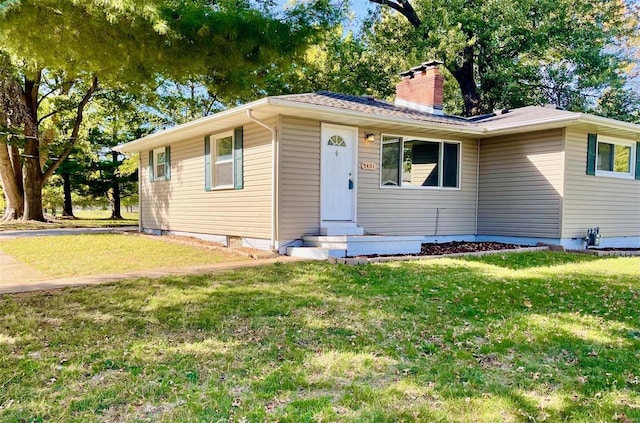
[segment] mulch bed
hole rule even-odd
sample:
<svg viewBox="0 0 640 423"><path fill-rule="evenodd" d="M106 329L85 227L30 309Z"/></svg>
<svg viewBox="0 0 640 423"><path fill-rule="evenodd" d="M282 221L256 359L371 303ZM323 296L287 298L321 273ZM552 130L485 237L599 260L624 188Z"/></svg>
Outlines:
<svg viewBox="0 0 640 423"><path fill-rule="evenodd" d="M513 249L524 248L520 245L494 242L463 242L453 241L455 242L439 243L432 243L422 244L421 252L415 255L425 256L430 255L440 255L458 253L464 253Z"/></svg>

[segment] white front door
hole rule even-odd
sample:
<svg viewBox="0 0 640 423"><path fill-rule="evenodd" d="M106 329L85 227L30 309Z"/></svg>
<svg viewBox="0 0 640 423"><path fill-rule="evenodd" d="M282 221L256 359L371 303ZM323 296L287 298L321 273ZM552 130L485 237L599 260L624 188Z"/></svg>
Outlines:
<svg viewBox="0 0 640 423"><path fill-rule="evenodd" d="M321 221L354 221L354 209L356 186L354 167L354 153L357 142L357 128L323 124L321 134Z"/></svg>

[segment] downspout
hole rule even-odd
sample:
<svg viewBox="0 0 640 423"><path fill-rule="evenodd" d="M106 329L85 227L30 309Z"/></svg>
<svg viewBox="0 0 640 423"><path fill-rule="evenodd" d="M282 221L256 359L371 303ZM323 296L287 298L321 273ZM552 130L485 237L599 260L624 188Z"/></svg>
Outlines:
<svg viewBox="0 0 640 423"><path fill-rule="evenodd" d="M272 199L271 210L271 232L270 249L275 251L276 247L277 221L277 186L278 168L277 135L276 128L270 126L254 117L250 108L246 112L247 116L255 123L270 131L272 135L272 180L271 195Z"/></svg>
<svg viewBox="0 0 640 423"><path fill-rule="evenodd" d="M138 203L139 223L139 232L142 233L143 231L143 226L142 215L143 217L142 208L142 195L140 195L140 189L142 185L142 152L139 152L138 155L139 167L138 172L138 176L139 180L138 181L139 199Z"/></svg>
<svg viewBox="0 0 640 423"><path fill-rule="evenodd" d="M480 164L480 139L477 139L477 150L476 173L476 187L475 210L475 227L474 234L477 239L478 233L478 222L479 200L479 186Z"/></svg>

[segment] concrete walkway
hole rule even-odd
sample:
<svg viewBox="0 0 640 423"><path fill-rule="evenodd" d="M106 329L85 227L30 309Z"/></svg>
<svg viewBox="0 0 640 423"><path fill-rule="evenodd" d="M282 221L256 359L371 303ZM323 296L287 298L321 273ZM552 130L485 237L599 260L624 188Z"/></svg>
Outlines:
<svg viewBox="0 0 640 423"><path fill-rule="evenodd" d="M58 289L66 287L77 287L104 284L128 279L147 278L154 279L171 275L189 275L218 273L229 270L254 267L271 264L278 262L289 262L301 260L292 257L282 256L268 258L194 266L179 268L164 268L117 274L107 274L55 279L19 261L0 250L0 294L16 293L43 290ZM0 232L0 240L30 237L106 233L114 233L139 230L137 226L129 227L105 228L71 228L57 229L4 231Z"/></svg>
<svg viewBox="0 0 640 423"><path fill-rule="evenodd" d="M26 283L41 280L48 279L49 277L43 273L17 260L11 256L5 253L0 250L0 287L7 283L11 284L16 281L20 281Z"/></svg>
<svg viewBox="0 0 640 423"><path fill-rule="evenodd" d="M125 226L121 227L115 227L109 228L105 227L99 228L68 228L46 229L21 230L5 231L0 231L0 240L6 239L25 238L30 237L53 236L87 234L104 233L112 233L138 231L138 226Z"/></svg>
<svg viewBox="0 0 640 423"><path fill-rule="evenodd" d="M275 258L259 259L248 261L230 262L207 265L193 266L182 268L167 268L118 274L108 274L56 279L47 279L45 275L43 279L26 281L22 273L14 273L14 278L5 278L5 270L4 261L7 257L15 261L9 256L0 251L0 294L16 293L43 290L58 289L68 287L76 287L96 285L120 281L129 279L146 278L156 279L164 276L177 275L213 274L236 269L249 268L281 262L289 262L300 261L300 259L284 256L280 256ZM24 271L28 269L20 269L19 266L23 266L29 269L34 270L18 262L18 267L14 269L18 272ZM7 262L10 266L14 264Z"/></svg>

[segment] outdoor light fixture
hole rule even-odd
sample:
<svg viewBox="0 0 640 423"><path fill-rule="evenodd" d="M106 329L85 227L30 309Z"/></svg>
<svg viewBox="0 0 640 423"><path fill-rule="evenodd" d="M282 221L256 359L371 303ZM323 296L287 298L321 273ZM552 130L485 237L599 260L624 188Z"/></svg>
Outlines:
<svg viewBox="0 0 640 423"><path fill-rule="evenodd" d="M371 133L365 133L365 141L371 143L375 141L375 134Z"/></svg>

